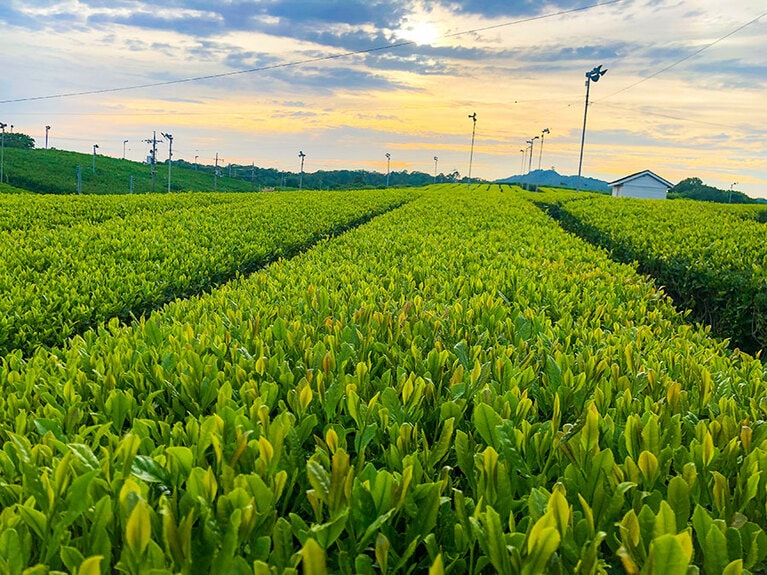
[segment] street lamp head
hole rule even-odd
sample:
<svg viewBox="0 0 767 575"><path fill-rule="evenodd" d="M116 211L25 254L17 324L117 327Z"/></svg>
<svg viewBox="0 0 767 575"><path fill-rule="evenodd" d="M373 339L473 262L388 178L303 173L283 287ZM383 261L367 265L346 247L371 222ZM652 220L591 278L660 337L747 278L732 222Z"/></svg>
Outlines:
<svg viewBox="0 0 767 575"><path fill-rule="evenodd" d="M47 125L45 126L46 130L50 130L51 128L51 126L49 125Z"/></svg>
<svg viewBox="0 0 767 575"><path fill-rule="evenodd" d="M603 70L601 64L585 74L588 79L596 83L607 71L607 69Z"/></svg>
<svg viewBox="0 0 767 575"><path fill-rule="evenodd" d="M538 136L536 136L531 139L533 140L540 139L540 137Z"/></svg>
<svg viewBox="0 0 767 575"><path fill-rule="evenodd" d="M547 128L545 128L544 130L543 128L542 134L549 134L550 132L551 131Z"/></svg>
<svg viewBox="0 0 767 575"><path fill-rule="evenodd" d="M94 150L99 148L99 145L98 144L94 144Z"/></svg>
<svg viewBox="0 0 767 575"><path fill-rule="evenodd" d="M0 129L2 129L4 131L7 126L7 124L0 122Z"/></svg>
<svg viewBox="0 0 767 575"><path fill-rule="evenodd" d="M438 161L438 156L434 156L434 160L437 161Z"/></svg>
<svg viewBox="0 0 767 575"><path fill-rule="evenodd" d="M533 142L533 140L526 140L527 145L528 144L532 144Z"/></svg>

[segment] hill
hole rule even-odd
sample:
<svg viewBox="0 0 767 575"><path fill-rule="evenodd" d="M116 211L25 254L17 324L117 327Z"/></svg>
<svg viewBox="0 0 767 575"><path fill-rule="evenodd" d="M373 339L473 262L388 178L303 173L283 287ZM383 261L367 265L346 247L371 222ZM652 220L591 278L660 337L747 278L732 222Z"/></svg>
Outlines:
<svg viewBox="0 0 767 575"><path fill-rule="evenodd" d="M77 179L78 165L81 171L82 194L130 193L132 177L134 194L152 192L151 168L148 164L96 155L94 172L94 155L51 149L31 149L7 148L5 152L4 173L5 184L38 193L62 194L77 193L78 187ZM248 191L252 189L250 183L235 178L221 177L214 184L212 172L181 167L174 162L171 172L171 191L207 191L216 188L220 191ZM168 165L157 164L154 185L156 193L168 190Z"/></svg>
<svg viewBox="0 0 767 575"><path fill-rule="evenodd" d="M496 181L498 183L532 184L533 185L578 189L578 176L565 176L560 174L554 170L535 170L523 175L516 175ZM581 177L580 189L583 190L599 192L611 192L607 182L597 179L585 177Z"/></svg>
<svg viewBox="0 0 767 575"><path fill-rule="evenodd" d="M96 155L95 164L93 155L54 149L5 148L4 184L38 193L61 194L78 193L77 173L80 166L82 194L130 193L132 184L132 193L147 193L153 191L151 169L148 164ZM264 189L296 189L300 186L306 189L350 189L383 188L387 186L387 175L383 173L355 170L320 171L301 174L253 166L232 165L218 168L219 178L214 178L215 166L193 164L181 159L173 161L170 191L228 191L243 192ZM389 174L388 183L390 187L402 187L421 186L433 183L434 175L404 170ZM159 163L156 167L154 192L168 191L168 165ZM461 182L459 173L438 175L439 182Z"/></svg>

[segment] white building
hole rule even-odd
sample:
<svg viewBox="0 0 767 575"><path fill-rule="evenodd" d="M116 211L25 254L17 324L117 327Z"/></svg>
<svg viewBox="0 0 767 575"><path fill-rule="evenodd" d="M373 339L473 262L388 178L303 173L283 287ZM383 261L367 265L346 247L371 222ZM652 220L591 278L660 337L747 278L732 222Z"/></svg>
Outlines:
<svg viewBox="0 0 767 575"><path fill-rule="evenodd" d="M673 187L672 183L655 174L649 170L644 171L630 175L610 183L613 197L628 197L648 199L666 199L666 195L669 188Z"/></svg>

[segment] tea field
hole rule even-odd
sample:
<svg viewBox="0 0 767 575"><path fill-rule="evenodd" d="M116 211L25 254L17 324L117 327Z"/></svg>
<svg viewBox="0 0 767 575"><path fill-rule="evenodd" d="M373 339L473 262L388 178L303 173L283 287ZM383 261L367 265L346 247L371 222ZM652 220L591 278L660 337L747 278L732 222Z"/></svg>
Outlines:
<svg viewBox="0 0 767 575"><path fill-rule="evenodd" d="M315 192L310 199L296 193L246 195L241 197L230 194L176 194L152 196L43 196L11 195L0 197L0 290L0 351L19 349L30 351L37 345L58 345L68 337L113 317L124 319L137 316L175 298L195 294L309 245L324 235L333 234L404 202L405 192L389 191L380 194L327 192Z"/></svg>
<svg viewBox="0 0 767 575"><path fill-rule="evenodd" d="M287 573L722 574L763 573L767 565L767 398L763 363L688 321L651 279L563 229L519 191L496 187L435 186L425 190L341 195L245 196L197 207L121 208L95 204L93 227L106 226L88 251L55 239L58 252L76 274L90 275L89 252L110 253L113 277L130 277L129 250L170 249L174 263L192 251L204 279L221 259L236 262L257 243L272 254L297 227L302 247L248 274L243 273L188 297L182 286L170 303L126 323L102 314L98 330L84 330L50 348L10 344L0 367L0 572L25 573ZM75 238L84 220L78 206L45 227L51 238ZM20 221L6 225L6 234L46 234ZM220 234L230 248L214 251L206 245ZM358 223L369 220L337 236L338 220ZM160 265L163 282L178 275ZM75 304L61 300L61 317ZM104 293L121 291L117 280Z"/></svg>
<svg viewBox="0 0 767 575"><path fill-rule="evenodd" d="M708 323L717 335L730 338L734 344L752 353L767 346L767 228L764 224L766 208L758 205L726 205L686 200L663 202L662 206L649 202L628 198L592 197L587 199L559 194L552 199L559 206L558 215L565 228L610 251L613 258L626 262L638 261L641 271L655 277L673 296L679 306L691 309L695 319Z"/></svg>

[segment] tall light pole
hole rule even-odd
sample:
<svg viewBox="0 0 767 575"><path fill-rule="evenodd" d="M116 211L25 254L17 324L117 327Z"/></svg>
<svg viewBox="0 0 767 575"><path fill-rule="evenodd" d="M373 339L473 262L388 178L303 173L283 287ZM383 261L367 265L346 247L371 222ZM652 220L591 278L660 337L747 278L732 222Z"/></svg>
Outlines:
<svg viewBox="0 0 767 575"><path fill-rule="evenodd" d="M194 158L194 168L196 172L198 169L198 161L199 155L195 155Z"/></svg>
<svg viewBox="0 0 767 575"><path fill-rule="evenodd" d="M4 183L3 175L4 165L4 145L5 129L7 126L7 124L0 122L0 129L2 130L2 134L0 137L0 184Z"/></svg>
<svg viewBox="0 0 767 575"><path fill-rule="evenodd" d="M46 125L45 128L45 149L48 149L48 146L49 132L51 128L51 126L50 125Z"/></svg>
<svg viewBox="0 0 767 575"><path fill-rule="evenodd" d="M532 170L532 164L534 145L534 141L540 138L538 137L540 136L536 136L531 138L532 139L527 141L530 145L530 153L528 169L529 174Z"/></svg>
<svg viewBox="0 0 767 575"><path fill-rule="evenodd" d="M172 159L172 155L173 135L166 133L161 133L161 135L169 141L169 147L168 170L168 181L167 190L169 194L171 190L171 177Z"/></svg>
<svg viewBox="0 0 767 575"><path fill-rule="evenodd" d="M214 172L214 192L218 191L217 190L217 181L218 177L220 177L218 164L219 166L219 155L217 151L215 159Z"/></svg>
<svg viewBox="0 0 767 575"><path fill-rule="evenodd" d="M99 145L94 143L93 148L93 158L92 169L92 173L95 174L96 168L96 151L99 147Z"/></svg>
<svg viewBox="0 0 767 575"><path fill-rule="evenodd" d="M733 182L730 186L729 191L729 196L728 203L731 203L733 188L736 184L737 186L737 182Z"/></svg>
<svg viewBox="0 0 767 575"><path fill-rule="evenodd" d="M591 81L596 82L605 74L607 70L601 70L602 66L600 65L585 73L586 79L586 93L584 114L582 134L579 161L578 178L576 191L580 192L581 184L582 162L587 118L587 114L589 101L590 85Z"/></svg>
<svg viewBox="0 0 767 575"><path fill-rule="evenodd" d="M299 191L302 191L302 184L304 168L304 160L306 156L303 152L304 151L299 151L300 165Z"/></svg>
<svg viewBox="0 0 767 575"><path fill-rule="evenodd" d="M386 185L387 189L389 187L390 177L390 166L391 154L387 152L385 155L387 159L387 170Z"/></svg>
<svg viewBox="0 0 767 575"><path fill-rule="evenodd" d="M477 115L475 111L474 113L467 116L473 120L473 125L471 145L470 158L468 176L467 190L471 190L471 176L473 160L473 153L475 138Z"/></svg>
<svg viewBox="0 0 767 575"><path fill-rule="evenodd" d="M527 149L526 147L522 149L519 150L522 154L521 166L520 171L520 175L524 172L524 168L526 157Z"/></svg>
<svg viewBox="0 0 767 575"><path fill-rule="evenodd" d="M528 149L530 150L530 154L529 155L531 161L532 156L532 152L533 140L526 140L526 145L527 143L526 150L526 155ZM528 167L528 171L527 173L529 174L530 169ZM526 156L526 161L527 159L527 154ZM523 169L524 171L524 167L523 165Z"/></svg>
<svg viewBox="0 0 767 575"><path fill-rule="evenodd" d="M123 140L123 160L127 159L126 158L126 144L127 144L129 140L125 139L127 140Z"/></svg>
<svg viewBox="0 0 767 575"><path fill-rule="evenodd" d="M541 170L542 154L544 142L545 134L550 134L550 129L546 128L542 130L541 137L541 142L539 154L539 161L538 168L539 172Z"/></svg>
<svg viewBox="0 0 767 575"><path fill-rule="evenodd" d="M434 176L434 184L438 183L437 182L438 161L438 156L434 156L435 167Z"/></svg>

